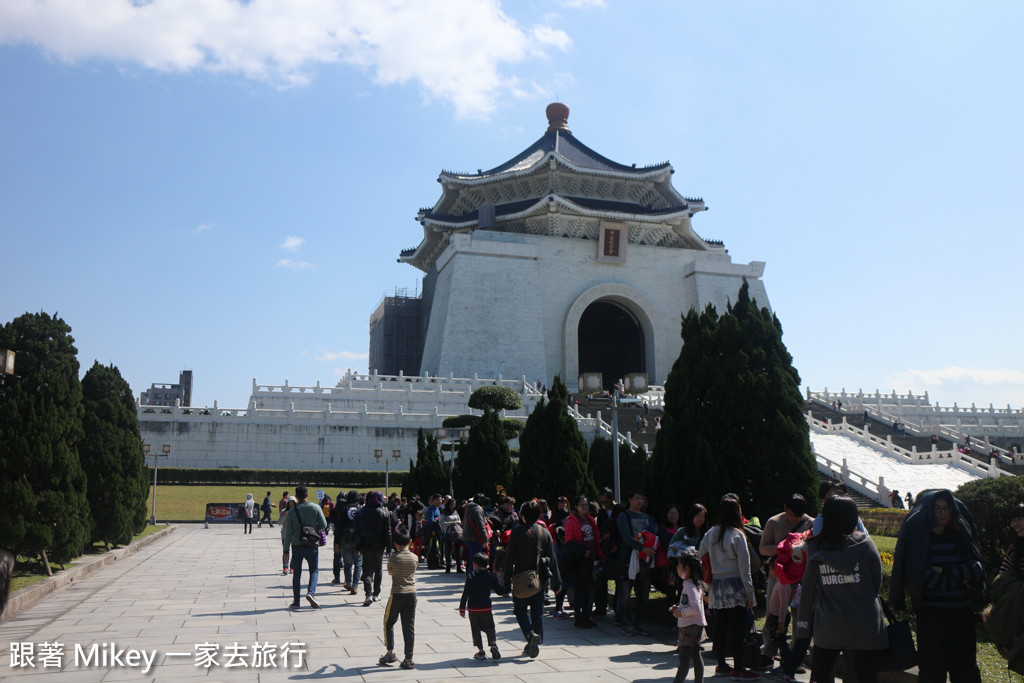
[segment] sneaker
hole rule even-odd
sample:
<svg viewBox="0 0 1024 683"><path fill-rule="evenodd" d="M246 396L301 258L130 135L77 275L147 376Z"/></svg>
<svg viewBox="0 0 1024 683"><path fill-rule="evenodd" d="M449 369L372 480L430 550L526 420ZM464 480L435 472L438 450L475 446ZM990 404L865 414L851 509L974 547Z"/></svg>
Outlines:
<svg viewBox="0 0 1024 683"><path fill-rule="evenodd" d="M487 659L487 657L485 653L481 651L477 651L473 656L473 660L483 661Z"/></svg>
<svg viewBox="0 0 1024 683"><path fill-rule="evenodd" d="M551 617L557 620L561 620L568 619L569 615L563 610L556 610L552 613Z"/></svg>
<svg viewBox="0 0 1024 683"><path fill-rule="evenodd" d="M282 575L288 575L288 570L287 568L283 568L282 571Z"/></svg>
<svg viewBox="0 0 1024 683"><path fill-rule="evenodd" d="M372 600L375 602L379 601L380 599L379 594L375 594L372 596Z"/></svg>
<svg viewBox="0 0 1024 683"><path fill-rule="evenodd" d="M536 658L539 654L539 650L540 636L535 633L531 633L526 650L526 654L531 658Z"/></svg>
<svg viewBox="0 0 1024 683"><path fill-rule="evenodd" d="M771 669L767 674L787 683L796 683L797 679L792 675L786 674L782 666Z"/></svg>
<svg viewBox="0 0 1024 683"><path fill-rule="evenodd" d="M760 675L755 672L743 669L732 669L730 680L737 681L760 680Z"/></svg>
<svg viewBox="0 0 1024 683"><path fill-rule="evenodd" d="M651 632L647 629L639 626L635 626L634 629L635 633L641 636L651 636Z"/></svg>
<svg viewBox="0 0 1024 683"><path fill-rule="evenodd" d="M721 664L716 666L714 674L716 676L731 675L733 669L726 665Z"/></svg>
<svg viewBox="0 0 1024 683"><path fill-rule="evenodd" d="M302 605L298 602L294 602L290 604L290 609L299 609Z"/></svg>
<svg viewBox="0 0 1024 683"><path fill-rule="evenodd" d="M382 666L388 666L398 662L397 656L393 654L386 654L379 657L378 664Z"/></svg>
<svg viewBox="0 0 1024 683"><path fill-rule="evenodd" d="M497 645L490 645L490 650L492 658L496 660L501 658L501 655Z"/></svg>
<svg viewBox="0 0 1024 683"><path fill-rule="evenodd" d="M624 635L632 637L637 635L638 633L636 629L630 625L624 624L619 627L620 632Z"/></svg>
<svg viewBox="0 0 1024 683"><path fill-rule="evenodd" d="M306 593L306 599L314 609L320 609L320 605L315 596L310 593Z"/></svg>
<svg viewBox="0 0 1024 683"><path fill-rule="evenodd" d="M400 663L400 668L410 670L416 668L414 663L411 659L407 658Z"/></svg>
<svg viewBox="0 0 1024 683"><path fill-rule="evenodd" d="M342 583L341 580L337 579L333 579L331 582L331 584L336 585L338 585Z"/></svg>
<svg viewBox="0 0 1024 683"><path fill-rule="evenodd" d="M364 607L368 607L371 606L372 602L372 596L366 596L366 597L363 604Z"/></svg>
<svg viewBox="0 0 1024 683"><path fill-rule="evenodd" d="M356 595L358 591L356 587L354 586L349 586L349 591L351 595Z"/></svg>

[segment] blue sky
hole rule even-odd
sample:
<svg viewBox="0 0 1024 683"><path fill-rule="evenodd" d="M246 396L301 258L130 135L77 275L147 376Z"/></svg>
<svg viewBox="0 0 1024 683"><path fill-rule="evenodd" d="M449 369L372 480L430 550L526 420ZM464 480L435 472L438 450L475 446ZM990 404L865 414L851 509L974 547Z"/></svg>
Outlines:
<svg viewBox="0 0 1024 683"><path fill-rule="evenodd" d="M710 205L693 223L703 237L724 240L735 262L767 261L764 282L803 381L811 388L924 391L943 403L1024 406L1020 269L1024 186L1024 5L1018 2L784 3L438 0L347 1L126 0L6 0L0 4L0 231L4 237L0 321L38 310L59 314L72 326L84 371L95 360L117 364L137 394L152 382L173 382L183 367L195 371L195 404L245 407L254 376L261 384L333 384L346 368L367 371L368 317L383 296L401 286L416 291L420 272L395 260L423 236L414 214L439 198L438 172L493 167L532 143L545 130L544 106L557 98L571 106L569 124L577 138L616 161L641 165L671 160L677 189Z"/></svg>

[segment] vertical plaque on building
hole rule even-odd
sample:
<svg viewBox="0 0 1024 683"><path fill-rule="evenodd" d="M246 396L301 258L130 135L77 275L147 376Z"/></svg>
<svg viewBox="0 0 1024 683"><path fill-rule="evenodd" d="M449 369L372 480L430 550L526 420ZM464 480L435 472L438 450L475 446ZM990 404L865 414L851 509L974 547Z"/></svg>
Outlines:
<svg viewBox="0 0 1024 683"><path fill-rule="evenodd" d="M626 250L628 239L628 226L623 223L601 222L598 246L598 261L610 263L626 263Z"/></svg>

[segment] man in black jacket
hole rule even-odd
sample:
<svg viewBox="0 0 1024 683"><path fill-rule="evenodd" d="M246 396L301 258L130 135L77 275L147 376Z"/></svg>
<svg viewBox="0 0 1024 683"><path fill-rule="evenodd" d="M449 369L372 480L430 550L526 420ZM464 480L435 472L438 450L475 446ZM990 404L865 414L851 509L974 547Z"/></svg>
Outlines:
<svg viewBox="0 0 1024 683"><path fill-rule="evenodd" d="M511 532L505 558L504 571L506 585L511 589L513 577L518 573L534 570L538 572L542 583L546 571L550 577L550 586L558 593L561 582L550 533L541 525L537 524L541 511L537 502L531 499L522 505L519 516L522 523L514 527ZM528 597L513 597L514 611L518 623L527 642L523 653L534 659L539 653L539 645L543 637L543 592L539 590Z"/></svg>
<svg viewBox="0 0 1024 683"><path fill-rule="evenodd" d="M372 602L379 600L381 586L383 555L392 542L392 530L391 513L384 504L384 498L382 492L374 491L368 495L365 506L356 513L357 520L356 527L358 539L358 547L363 559L363 580L365 595L364 606L370 606Z"/></svg>

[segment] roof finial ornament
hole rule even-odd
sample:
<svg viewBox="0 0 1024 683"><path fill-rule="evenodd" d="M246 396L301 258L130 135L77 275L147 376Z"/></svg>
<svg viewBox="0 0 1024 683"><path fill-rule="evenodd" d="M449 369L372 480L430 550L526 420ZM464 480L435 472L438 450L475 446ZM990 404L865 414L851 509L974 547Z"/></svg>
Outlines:
<svg viewBox="0 0 1024 683"><path fill-rule="evenodd" d="M559 131L571 132L568 126L567 121L570 111L568 106L559 102L549 104L546 108L546 114L549 124L546 132Z"/></svg>

